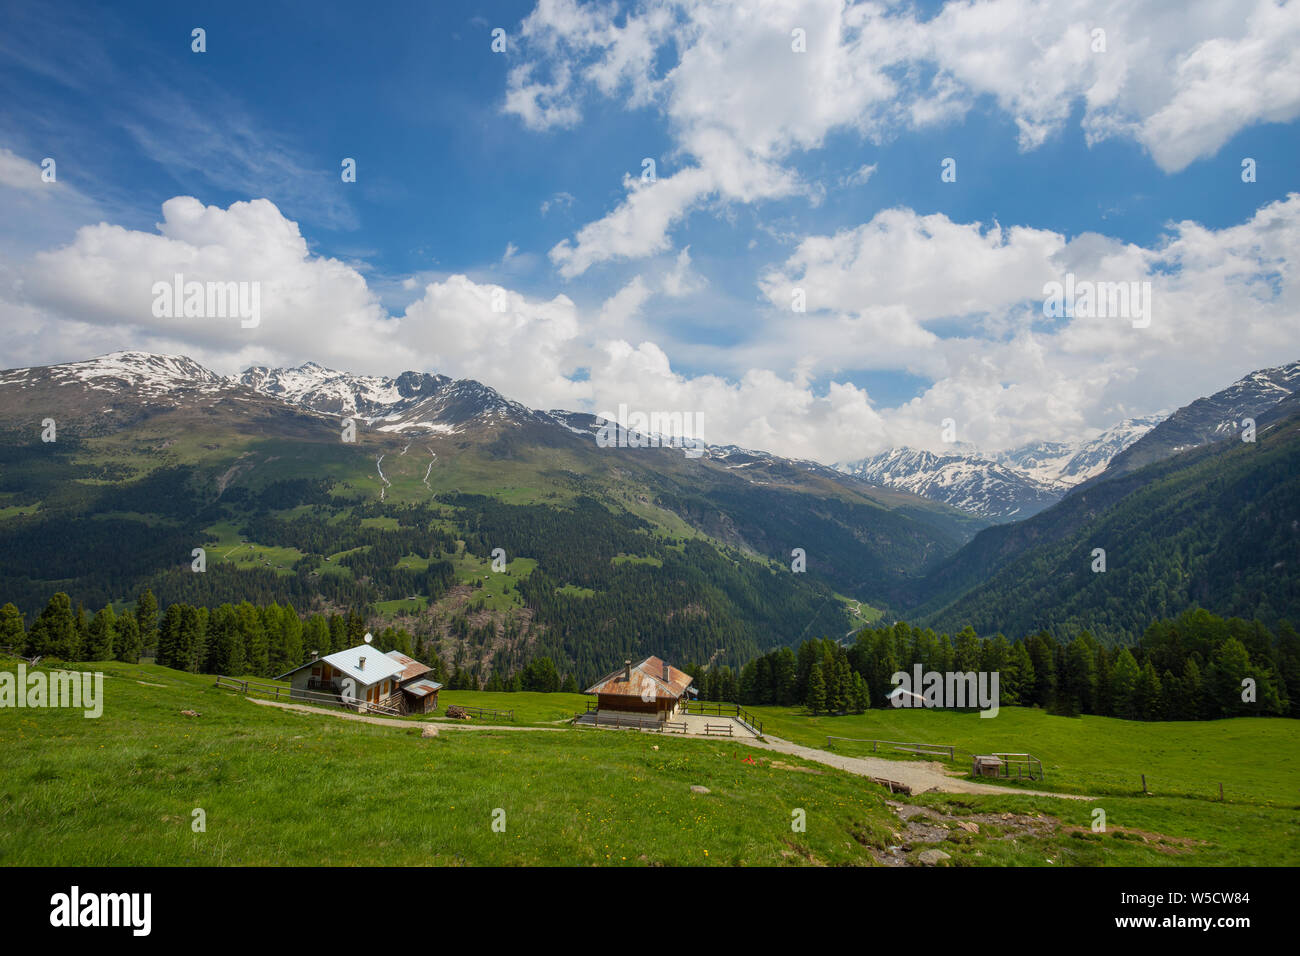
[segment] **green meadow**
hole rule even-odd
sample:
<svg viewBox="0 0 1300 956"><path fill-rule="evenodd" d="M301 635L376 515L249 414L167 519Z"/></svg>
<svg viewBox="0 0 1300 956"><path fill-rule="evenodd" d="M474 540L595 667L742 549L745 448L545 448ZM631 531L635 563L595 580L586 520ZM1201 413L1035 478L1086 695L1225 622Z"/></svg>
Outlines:
<svg viewBox="0 0 1300 956"><path fill-rule="evenodd" d="M1194 722L1141 722L1094 716L1064 717L1029 708L1003 707L994 718L982 718L975 712L901 708L872 709L861 715L811 717L795 708L757 707L750 708L764 723L764 731L805 745L831 749L852 756L870 755L895 759L917 759L881 745L874 755L870 743L828 739L834 737L952 745L958 749L955 767L968 771L971 753L1030 753L1041 760L1046 780L1027 783L1027 787L1100 796L1141 795L1144 773L1149 793L1217 801L1219 782L1224 784L1225 798L1239 803L1276 804L1296 803L1300 795L1300 721L1277 718L1241 718Z"/></svg>
<svg viewBox="0 0 1300 956"><path fill-rule="evenodd" d="M1282 768L1259 776L1262 800L1217 802L1158 790L1155 796L1107 795L1097 802L1017 794L973 797L939 794L896 798L865 778L740 743L618 731L578 730L557 722L586 706L582 695L444 692L439 702L513 709L520 724L558 728L532 731L447 730L426 739L416 718L396 728L258 705L213 685L212 678L158 667L107 662L80 666L105 673L103 717L88 720L75 710L0 708L0 865L286 864L599 865L876 865L896 846L907 860L933 845L949 853L948 865L1220 865L1300 863L1300 816ZM1104 783L1105 754L1084 761L1089 750L1109 751L1116 767L1140 755L1156 780L1195 779L1194 763L1163 725L1124 724L1103 735L1077 721L1055 725L1044 714L1008 714L1030 734L1036 718L1052 730L1050 753L1062 783ZM1236 765L1295 743L1287 730L1261 720L1182 726L1208 755L1234 753ZM765 707L769 732L816 745L845 718L816 718ZM940 815L941 843L916 842L894 810L910 802ZM907 728L893 712L874 712L854 720L857 731ZM906 714L946 721L919 739L963 732L966 715ZM1093 811L1100 806L1108 816L1107 832L1092 833ZM976 821L977 833L956 827L960 820ZM977 726L965 731L973 744L985 730Z"/></svg>

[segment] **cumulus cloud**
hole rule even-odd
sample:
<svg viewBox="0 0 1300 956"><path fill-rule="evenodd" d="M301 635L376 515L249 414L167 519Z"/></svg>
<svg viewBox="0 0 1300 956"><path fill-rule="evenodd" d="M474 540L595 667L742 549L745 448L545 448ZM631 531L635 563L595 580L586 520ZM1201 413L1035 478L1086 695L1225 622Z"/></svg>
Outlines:
<svg viewBox="0 0 1300 956"><path fill-rule="evenodd" d="M769 304L755 314L751 341L738 343L705 374L682 372L683 356L699 361L700 349L673 357L634 321L654 295L673 295L690 273L689 250L680 250L663 272L634 276L597 309L582 310L564 293L542 298L458 274L412 284L416 298L398 315L385 309L356 266L311 252L298 226L268 201L237 202L224 210L185 196L167 200L155 232L104 224L82 227L71 242L11 266L0 299L10 364L42 364L125 347L186 353L225 373L253 364L297 364L308 359L356 372L394 374L409 367L477 379L535 407L601 411L628 407L703 414L705 439L830 462L901 444L940 449L940 422L953 417L961 439L991 451L1036 439L1082 437L1121 418L1181 405L1254 369L1300 357L1300 290L1294 264L1300 251L1300 193L1262 207L1245 222L1218 230L1190 221L1169 223L1160 241L1144 247L1093 233L1067 238L1049 230L960 221L903 208L884 210L859 227L805 239L763 274L759 288ZM159 318L152 313L152 286L179 273L194 281L261 281L263 322L247 330L236 320ZM1043 315L1043 286L1070 273L1085 281L1150 282L1153 307L1149 326L1083 312L1053 318ZM851 376L869 368L920 375L932 383L911 400L889 408ZM790 291L806 286L808 312L790 312Z"/></svg>
<svg viewBox="0 0 1300 956"><path fill-rule="evenodd" d="M618 98L628 109L651 104L663 113L683 162L675 174L648 188L633 188L613 210L552 249L552 261L569 278L601 262L654 255L669 247L668 233L707 200L747 203L802 194L817 202L819 186L803 182L791 163L796 155L820 147L832 133L850 131L877 142L913 129L961 120L978 102L988 101L1015 121L1021 150L1037 149L1079 110L1089 143L1122 136L1142 144L1161 169L1172 173L1213 154L1237 132L1257 123L1290 121L1300 115L1300 4L1263 0L1235 6L1204 0L1172 5L1159 0L985 0L976 4L951 0L927 20L909 6L834 0L743 0L722 5L650 0L621 15L616 4L541 0L522 25L525 61L509 75L504 109L533 129L575 125L590 97ZM793 30L802 30L806 52L796 52ZM865 181L869 166L848 177Z"/></svg>

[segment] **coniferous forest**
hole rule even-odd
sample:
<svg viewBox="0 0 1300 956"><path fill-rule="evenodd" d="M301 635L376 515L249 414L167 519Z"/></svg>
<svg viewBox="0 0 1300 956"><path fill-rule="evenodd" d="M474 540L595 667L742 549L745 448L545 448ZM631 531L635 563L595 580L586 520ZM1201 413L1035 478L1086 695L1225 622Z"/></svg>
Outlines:
<svg viewBox="0 0 1300 956"><path fill-rule="evenodd" d="M923 671L999 673L1000 706L1034 706L1066 717L1087 714L1137 720L1201 720L1251 715L1300 717L1300 635L1288 621L1271 630L1260 622L1224 618L1196 608L1175 618L1152 622L1136 646L1107 646L1085 632L1065 643L1043 630L1012 642L1001 634L981 638L969 626L954 636L902 623L860 630L851 645L820 637L753 657L740 668L685 663L702 699L750 705L799 706L815 714L861 713L871 707L887 707L894 674L920 665ZM61 592L53 596L29 629L13 603L0 606L0 645L22 654L67 661L137 660L150 655L161 665L192 672L271 678L280 675L317 654L322 656L360 643L367 632L367 618L356 612L301 616L290 604L225 603L213 608L176 602L161 610L151 590L144 591L129 612L117 613L111 604L91 613ZM396 650L428 662L438 680L453 689L512 691L576 692L601 675L596 671L561 670L549 654L537 654L511 672L495 667L485 682L468 668L448 667L432 646L401 627L386 626L372 634L380 651ZM1246 682L1253 686L1253 700L1242 695Z"/></svg>

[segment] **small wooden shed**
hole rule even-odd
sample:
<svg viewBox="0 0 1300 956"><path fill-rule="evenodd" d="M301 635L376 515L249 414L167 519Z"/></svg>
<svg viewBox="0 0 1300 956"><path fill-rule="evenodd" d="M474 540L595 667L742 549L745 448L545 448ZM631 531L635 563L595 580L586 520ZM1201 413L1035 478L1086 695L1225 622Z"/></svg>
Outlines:
<svg viewBox="0 0 1300 956"><path fill-rule="evenodd" d="M992 755L977 755L973 756L972 776L987 776L996 777L1000 775L1003 762L999 757Z"/></svg>

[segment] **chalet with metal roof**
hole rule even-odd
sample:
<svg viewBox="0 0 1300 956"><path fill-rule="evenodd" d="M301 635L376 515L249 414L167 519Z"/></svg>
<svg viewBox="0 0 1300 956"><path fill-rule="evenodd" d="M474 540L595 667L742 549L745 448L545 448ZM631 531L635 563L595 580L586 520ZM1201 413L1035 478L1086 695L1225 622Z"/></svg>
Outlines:
<svg viewBox="0 0 1300 956"><path fill-rule="evenodd" d="M672 666L658 657L650 656L634 666L631 661L625 661L623 667L611 673L586 690L585 694L596 695L599 711L635 713L664 720L678 712L689 699L692 681L691 675Z"/></svg>
<svg viewBox="0 0 1300 956"><path fill-rule="evenodd" d="M437 706L437 692L443 686L427 678L432 668L396 651L382 652L369 643L310 660L275 679L290 679L292 696L308 701L321 699L321 695L335 696L343 703L353 705L360 710L374 710L386 713L429 712Z"/></svg>

